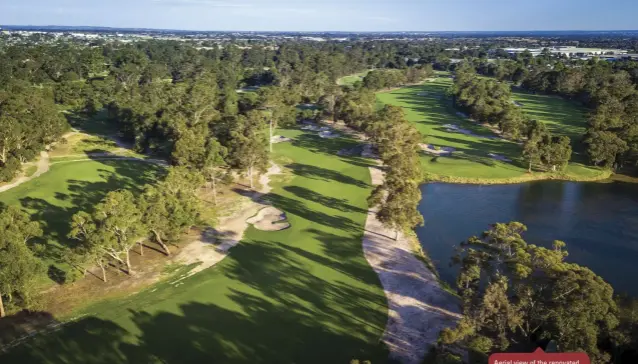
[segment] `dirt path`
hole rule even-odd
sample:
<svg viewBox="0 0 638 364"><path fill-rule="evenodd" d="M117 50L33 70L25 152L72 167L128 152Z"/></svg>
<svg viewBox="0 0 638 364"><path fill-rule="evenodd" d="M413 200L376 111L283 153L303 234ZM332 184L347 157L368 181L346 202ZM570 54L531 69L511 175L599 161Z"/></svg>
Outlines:
<svg viewBox="0 0 638 364"><path fill-rule="evenodd" d="M271 162L271 166L266 173L261 176L259 180L262 187L259 191L254 191L243 207L236 213L220 220L216 229L211 229L204 234L201 239L189 243L180 253L176 260L184 264L188 264L201 263L185 275L179 278L180 280L199 272L214 265L223 259L229 254L229 250L240 242L248 225L247 220L255 215L264 207L269 206L261 202L261 197L272 190L269 184L271 175L281 174L281 168L277 165Z"/></svg>
<svg viewBox="0 0 638 364"><path fill-rule="evenodd" d="M379 276L388 301L388 319L382 339L390 349L390 357L404 364L416 364L421 363L430 346L435 344L442 329L453 325L460 316L458 302L454 296L442 289L436 276L415 256L408 236L395 241L395 233L384 228L376 217L376 209L371 208L368 212L363 240L363 248L366 259ZM373 185L383 184L384 175L379 167L369 167Z"/></svg>
<svg viewBox="0 0 638 364"><path fill-rule="evenodd" d="M49 154L45 151L40 152L40 159L36 162L37 168L36 172L31 176L24 176L20 177L11 183L0 187L0 193L11 189L31 180L45 173L49 170L50 165L49 160Z"/></svg>
<svg viewBox="0 0 638 364"><path fill-rule="evenodd" d="M0 186L0 193L7 191L33 179L38 177L47 172L52 164L60 163L75 162L94 160L120 160L137 161L156 164L164 166L168 165L166 161L157 159L143 159L135 157L118 156L108 152L104 153L89 153L78 155L78 157L82 156L86 157L70 160L65 160L54 162L50 162L50 157L47 151L41 151L39 160L36 162L37 168L36 172L30 176L23 176L16 179L10 183L2 186ZM98 136L112 139L118 147L125 149L131 146L117 137L102 135L98 135ZM73 129L60 137L60 140L81 132L80 131ZM51 146L56 144L54 142Z"/></svg>

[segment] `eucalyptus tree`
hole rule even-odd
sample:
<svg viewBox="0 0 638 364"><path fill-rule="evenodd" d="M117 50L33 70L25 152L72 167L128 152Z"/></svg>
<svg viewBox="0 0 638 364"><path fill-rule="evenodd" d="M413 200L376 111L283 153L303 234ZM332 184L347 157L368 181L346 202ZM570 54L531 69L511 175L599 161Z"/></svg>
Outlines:
<svg viewBox="0 0 638 364"><path fill-rule="evenodd" d="M44 273L44 267L41 261L35 257L28 243L34 238L42 235L42 230L38 222L31 221L29 215L17 207L12 206L0 212L0 318L5 316L6 312L4 302L5 296L9 302L27 308L33 303L35 283Z"/></svg>
<svg viewBox="0 0 638 364"><path fill-rule="evenodd" d="M609 338L618 323L618 310L614 300L612 287L586 267L564 261L567 256L566 243L554 240L551 249L527 243L521 235L528 229L519 222L493 224L491 229L462 243L451 262L460 267L457 279L457 289L462 301L463 316L455 328L442 330L440 342L444 344L461 344L486 355L494 351L521 350L536 346L536 340L555 340L562 351L586 351L595 363L606 363L610 358L602 342Z"/></svg>
<svg viewBox="0 0 638 364"><path fill-rule="evenodd" d="M250 112L245 116L241 115L236 119L236 123L231 126L229 152L229 158L233 167L241 169L246 169L249 179L250 187L254 188L254 170L265 171L268 164L268 144L266 127L267 123L266 119L267 117L263 112L256 110Z"/></svg>

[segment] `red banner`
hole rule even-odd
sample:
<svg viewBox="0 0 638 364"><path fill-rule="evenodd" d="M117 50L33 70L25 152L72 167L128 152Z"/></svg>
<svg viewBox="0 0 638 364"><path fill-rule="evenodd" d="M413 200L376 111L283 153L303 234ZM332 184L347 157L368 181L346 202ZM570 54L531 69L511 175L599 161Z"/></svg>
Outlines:
<svg viewBox="0 0 638 364"><path fill-rule="evenodd" d="M542 349L538 348L534 353L497 353L490 355L488 363L491 364L590 364L590 360L587 354L583 352L567 353L545 353Z"/></svg>

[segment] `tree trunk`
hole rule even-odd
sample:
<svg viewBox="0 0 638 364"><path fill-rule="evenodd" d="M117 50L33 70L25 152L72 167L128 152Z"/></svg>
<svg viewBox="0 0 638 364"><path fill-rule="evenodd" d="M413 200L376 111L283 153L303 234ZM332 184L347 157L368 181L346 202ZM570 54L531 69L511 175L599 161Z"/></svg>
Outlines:
<svg viewBox="0 0 638 364"><path fill-rule="evenodd" d="M528 168L528 173L532 173L532 163L530 160Z"/></svg>
<svg viewBox="0 0 638 364"><path fill-rule="evenodd" d="M157 243L163 248L166 253L167 256L170 256L170 251L168 247L162 240L160 235L156 230L152 230L155 236Z"/></svg>
<svg viewBox="0 0 638 364"><path fill-rule="evenodd" d="M272 140L273 136L273 125L272 120L270 120L269 127L269 137L270 135L269 141L269 145L270 151L272 154L273 148L273 144Z"/></svg>
<svg viewBox="0 0 638 364"><path fill-rule="evenodd" d="M7 154L6 147L4 147L3 146L2 151L0 154L0 161L3 163L1 164L6 164L7 158ZM5 139L5 144L6 142L6 137Z"/></svg>
<svg viewBox="0 0 638 364"><path fill-rule="evenodd" d="M99 264L98 262L99 267L101 268L102 274L102 278L105 283L107 282L106 274L104 264L100 262Z"/></svg>
<svg viewBox="0 0 638 364"><path fill-rule="evenodd" d="M0 295L0 318L1 318L5 317L5 313L2 297L1 292Z"/></svg>
<svg viewBox="0 0 638 364"><path fill-rule="evenodd" d="M127 267L127 273L128 275L132 275L133 273L131 268L130 257L130 251L128 250L126 250L126 258L125 262Z"/></svg>
<svg viewBox="0 0 638 364"><path fill-rule="evenodd" d="M252 189L254 189L253 178L253 169L252 165L250 165L248 173L249 171L250 187Z"/></svg>
<svg viewBox="0 0 638 364"><path fill-rule="evenodd" d="M140 255L143 256L144 252L143 246L143 242L139 242L138 245L139 243L140 251Z"/></svg>
<svg viewBox="0 0 638 364"><path fill-rule="evenodd" d="M396 234L394 240L397 241L399 240L400 232L399 230L396 230Z"/></svg>
<svg viewBox="0 0 638 364"><path fill-rule="evenodd" d="M214 204L217 205L216 187L215 177L213 177L212 180L213 196L214 200Z"/></svg>

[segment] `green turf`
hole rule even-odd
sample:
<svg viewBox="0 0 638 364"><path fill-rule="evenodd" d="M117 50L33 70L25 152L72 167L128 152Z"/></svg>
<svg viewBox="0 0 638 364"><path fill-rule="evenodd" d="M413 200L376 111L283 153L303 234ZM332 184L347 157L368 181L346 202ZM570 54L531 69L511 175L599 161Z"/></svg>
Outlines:
<svg viewBox="0 0 638 364"><path fill-rule="evenodd" d="M249 228L240 244L232 249L228 257L213 267L175 284L162 283L139 294L115 301L108 301L85 309L87 316L51 335L39 337L15 349L0 360L4 362L36 363L346 363L355 358L379 363L386 362L387 350L379 343L387 318L386 301L377 276L363 257L361 241L367 206L366 199L371 190L367 162L358 158L337 157L336 152L343 148L351 148L354 142L346 139L320 139L315 133L287 130L279 134L296 139L293 143L275 144L275 159L291 169L293 178L277 182L268 198L286 213L292 228L277 232L265 232Z"/></svg>
<svg viewBox="0 0 638 364"><path fill-rule="evenodd" d="M502 139L489 139L448 131L442 125L455 124L464 129L472 130L475 134L487 136L495 135L489 130L457 115L449 97L445 95L453 81L445 74L440 74L432 81L416 86L412 86L389 92L383 92L376 94L379 102L403 107L408 120L413 122L424 137L424 142L439 147L444 146L456 148L456 152L446 157L435 157L423 154L422 163L427 173L458 178L493 180L505 180L525 177L527 168L525 162L521 160L521 145ZM548 96L531 95L516 93L516 99L525 104L524 110L531 115L543 118L557 134L563 133L572 137L582 133L585 123L583 111L568 101ZM598 169L584 166L580 157L575 154L574 162L564 171L572 178L593 178L601 174ZM490 157L489 153L501 155L511 159L512 163L498 161ZM418 93L428 93L424 97Z"/></svg>
<svg viewBox="0 0 638 364"><path fill-rule="evenodd" d="M24 172L24 176L29 177L36 173L38 168L37 165L29 165Z"/></svg>
<svg viewBox="0 0 638 364"><path fill-rule="evenodd" d="M518 89L514 89L513 95L515 101L519 102L523 111L533 119L544 122L553 133L567 136L571 139L573 148L575 154L572 159L581 162L586 162L582 140L587 128L586 121L587 117L585 108L573 102L554 95L549 95L528 93Z"/></svg>
<svg viewBox="0 0 638 364"><path fill-rule="evenodd" d="M105 161L91 160L87 161L53 164L48 172L32 180L0 194L0 204L21 206L32 215L33 219L41 222L44 233L43 239L39 239L38 243L45 244L46 248L42 254L44 260L47 265L53 264L64 268L60 255L60 247L64 245L73 245L72 241L66 237L69 231L69 225L72 215L79 211L90 211L105 195L109 191L121 188L139 190L144 184L153 182L156 178L159 167L151 164L131 161L103 160Z"/></svg>
<svg viewBox="0 0 638 364"><path fill-rule="evenodd" d="M366 71L346 76L342 77L337 80L337 84L342 86L351 85L358 81L363 81L363 78L372 70L366 70Z"/></svg>

